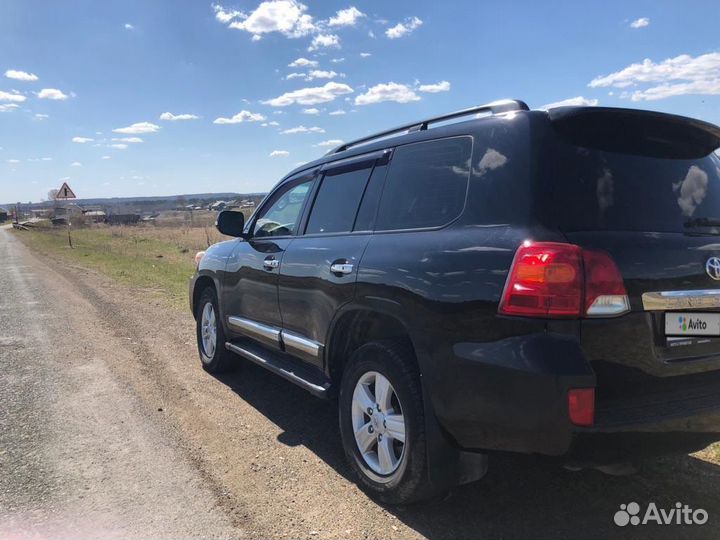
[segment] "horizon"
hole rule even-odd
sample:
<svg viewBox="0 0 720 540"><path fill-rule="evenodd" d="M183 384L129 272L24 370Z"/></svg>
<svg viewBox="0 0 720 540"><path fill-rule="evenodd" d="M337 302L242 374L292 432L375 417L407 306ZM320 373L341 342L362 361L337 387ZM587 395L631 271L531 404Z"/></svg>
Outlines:
<svg viewBox="0 0 720 540"><path fill-rule="evenodd" d="M407 122L504 98L520 98L535 109L564 104L609 106L657 110L720 123L720 58L713 18L697 15L715 12L712 2L697 2L691 10L684 2L586 5L580 12L572 2L559 2L549 6L519 1L512 6L462 1L449 10L435 3L398 2L379 6L368 0L318 5L287 0L174 3L169 0L104 3L81 0L70 7L57 3L37 5L21 0L7 0L0 8L0 43L5 54L0 67L0 200L39 201L66 180L81 199L172 196L176 193L263 193L298 165L318 158L334 145ZM467 51L468 33L476 37L477 49Z"/></svg>

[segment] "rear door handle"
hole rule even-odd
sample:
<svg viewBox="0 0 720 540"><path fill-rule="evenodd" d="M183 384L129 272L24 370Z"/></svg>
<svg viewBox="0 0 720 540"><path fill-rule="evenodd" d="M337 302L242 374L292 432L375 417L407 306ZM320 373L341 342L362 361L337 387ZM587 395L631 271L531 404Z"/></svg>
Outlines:
<svg viewBox="0 0 720 540"><path fill-rule="evenodd" d="M343 275L352 273L353 269L353 264L349 263L343 263L338 262L331 264L330 269L332 273L337 274L343 274Z"/></svg>
<svg viewBox="0 0 720 540"><path fill-rule="evenodd" d="M277 269L280 263L279 260L275 259L274 256L269 256L264 259L263 264L264 268L268 270Z"/></svg>

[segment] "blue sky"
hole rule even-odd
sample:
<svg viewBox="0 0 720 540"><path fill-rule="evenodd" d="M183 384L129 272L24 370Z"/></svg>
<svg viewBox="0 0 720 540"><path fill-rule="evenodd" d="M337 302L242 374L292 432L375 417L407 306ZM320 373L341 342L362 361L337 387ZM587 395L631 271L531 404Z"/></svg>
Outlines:
<svg viewBox="0 0 720 540"><path fill-rule="evenodd" d="M720 54L715 3L698 1L514 2L363 1L302 3L292 0L156 1L52 1L2 0L0 10L0 201L39 201L66 179L80 197L152 195L218 191L266 191L291 168L322 155L334 141L347 140L404 122L505 97L524 99L533 109L570 99L580 103L653 109L692 116L720 124Z"/></svg>

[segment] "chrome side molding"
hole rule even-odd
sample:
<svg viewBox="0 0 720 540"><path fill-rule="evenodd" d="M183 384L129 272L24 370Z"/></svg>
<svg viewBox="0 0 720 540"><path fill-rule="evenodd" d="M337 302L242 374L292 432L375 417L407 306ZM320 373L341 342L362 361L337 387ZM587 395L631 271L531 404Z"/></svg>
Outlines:
<svg viewBox="0 0 720 540"><path fill-rule="evenodd" d="M231 315L228 319L228 324L248 336L270 344L277 347L280 347L280 329L244 318Z"/></svg>
<svg viewBox="0 0 720 540"><path fill-rule="evenodd" d="M702 290L668 291L654 292L647 292L642 294L643 310L648 311L683 310L711 309L720 308L720 289L704 289Z"/></svg>
<svg viewBox="0 0 720 540"><path fill-rule="evenodd" d="M274 346L280 348L284 344L286 351L291 354L302 357L312 359L320 358L322 344L295 333L272 326L263 324L246 318L231 315L228 319L228 324L249 337Z"/></svg>
<svg viewBox="0 0 720 540"><path fill-rule="evenodd" d="M315 358L319 357L321 344L286 330L281 330L281 339L285 346L287 352Z"/></svg>

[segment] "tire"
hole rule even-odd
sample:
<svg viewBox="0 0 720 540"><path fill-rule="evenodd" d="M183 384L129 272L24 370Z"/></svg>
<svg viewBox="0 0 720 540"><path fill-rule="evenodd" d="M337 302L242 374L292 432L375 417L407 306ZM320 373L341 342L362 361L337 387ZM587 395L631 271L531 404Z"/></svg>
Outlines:
<svg viewBox="0 0 720 540"><path fill-rule="evenodd" d="M195 313L197 346L202 366L207 372L215 374L227 371L232 364L233 356L225 347L226 340L221 322L216 291L213 287L206 287L201 293L197 304ZM209 341L204 339L204 333L207 337L208 332L214 336L214 347L211 347ZM205 315L211 308L213 316L210 323Z"/></svg>
<svg viewBox="0 0 720 540"><path fill-rule="evenodd" d="M413 354L409 347L400 341L379 341L365 344L353 353L343 373L339 398L339 415L341 436L347 458L363 489L376 499L389 504L405 504L415 502L433 495L428 479L425 426L420 379ZM404 442L400 445L398 424L396 415L398 406L404 422ZM385 384L377 376L384 377L390 385L389 392L379 391L375 383ZM387 392L392 395L389 408L387 398L384 404L377 404ZM371 401L374 406L372 415L362 412ZM366 449L365 454L359 449L362 443ZM381 452L380 443L384 444L385 452ZM361 433L360 438L356 438L356 432ZM389 418L391 427L386 427Z"/></svg>

